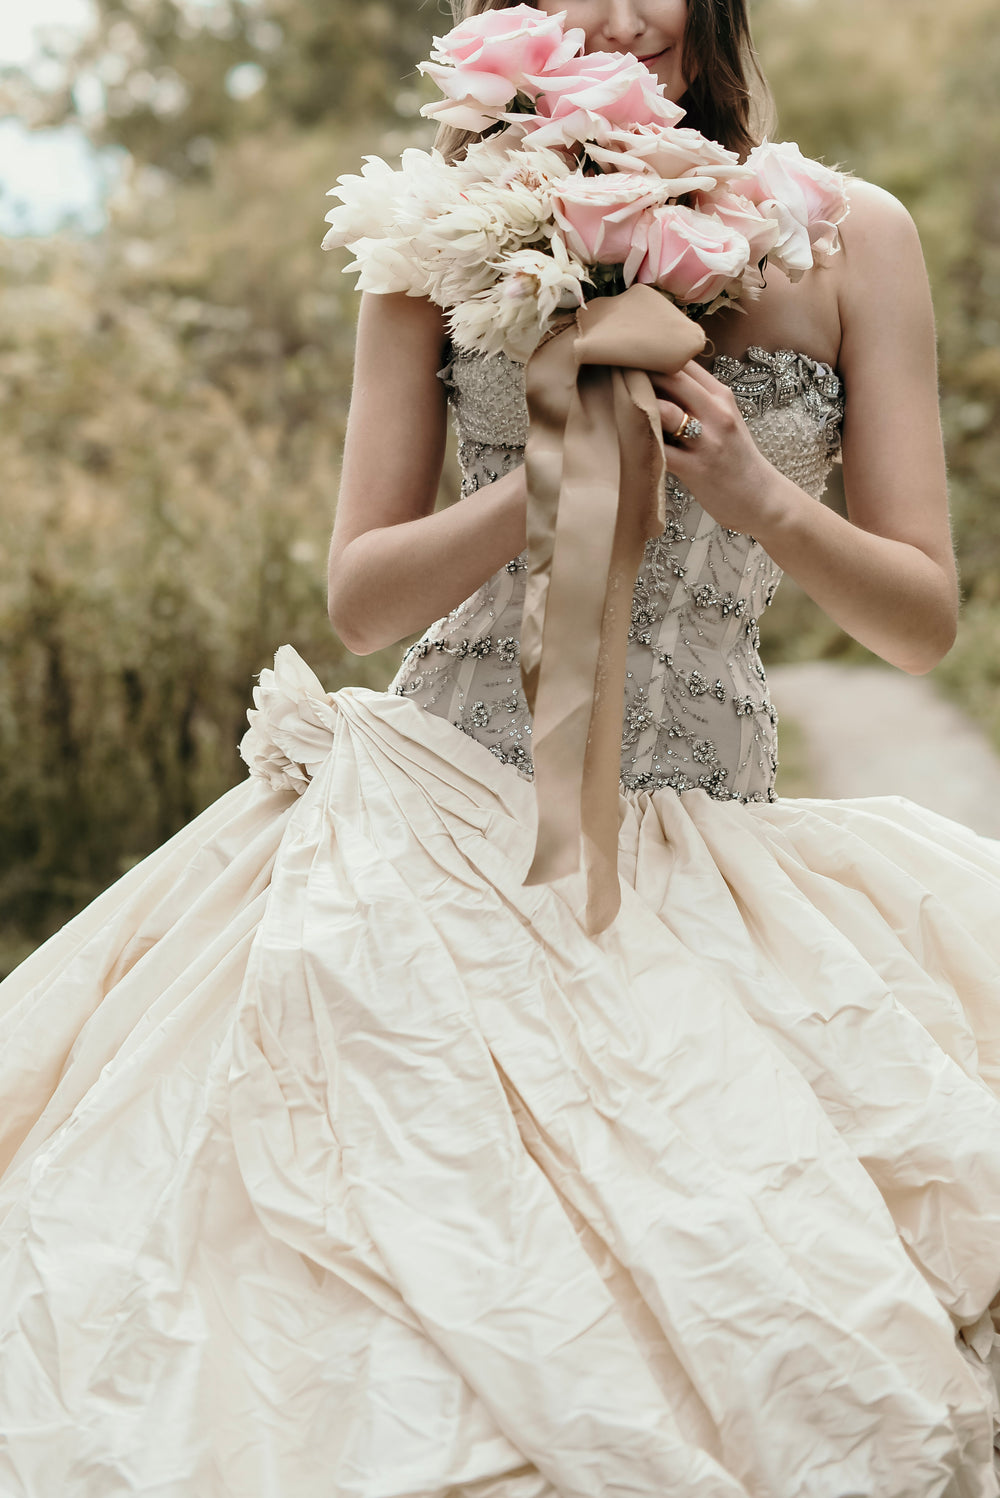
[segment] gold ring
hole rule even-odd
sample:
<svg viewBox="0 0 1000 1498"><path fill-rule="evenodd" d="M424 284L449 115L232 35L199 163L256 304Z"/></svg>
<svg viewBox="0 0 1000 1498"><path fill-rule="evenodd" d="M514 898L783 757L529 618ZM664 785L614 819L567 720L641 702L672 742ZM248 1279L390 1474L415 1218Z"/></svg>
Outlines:
<svg viewBox="0 0 1000 1498"><path fill-rule="evenodd" d="M680 426L672 435L674 440L685 440L690 441L700 436L703 430L701 422L688 413L684 413Z"/></svg>

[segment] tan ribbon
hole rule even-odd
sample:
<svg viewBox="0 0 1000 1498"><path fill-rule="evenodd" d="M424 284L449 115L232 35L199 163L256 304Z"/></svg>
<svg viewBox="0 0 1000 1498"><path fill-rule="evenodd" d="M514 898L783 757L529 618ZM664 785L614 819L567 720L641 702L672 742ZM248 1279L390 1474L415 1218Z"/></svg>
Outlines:
<svg viewBox="0 0 1000 1498"><path fill-rule="evenodd" d="M532 740L538 819L535 855L525 883L545 883L578 870L582 856L587 882L587 928L595 934L610 925L621 903L617 869L618 799L626 651L633 588L646 540L662 532L665 522L665 466L660 418L649 372L673 373L704 349L704 332L658 292L638 283L619 296L593 299L542 344L528 362L526 378L529 430L525 456L528 497L528 568L521 649L523 686L533 718Z"/></svg>

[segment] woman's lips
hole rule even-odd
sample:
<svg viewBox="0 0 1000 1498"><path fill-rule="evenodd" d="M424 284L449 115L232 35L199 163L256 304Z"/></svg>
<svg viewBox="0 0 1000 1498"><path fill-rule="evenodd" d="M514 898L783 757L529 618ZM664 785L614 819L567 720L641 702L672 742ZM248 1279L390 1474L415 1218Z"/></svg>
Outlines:
<svg viewBox="0 0 1000 1498"><path fill-rule="evenodd" d="M670 48L666 47L653 54L643 55L638 55L637 60L647 65L652 61L654 61L663 56Z"/></svg>

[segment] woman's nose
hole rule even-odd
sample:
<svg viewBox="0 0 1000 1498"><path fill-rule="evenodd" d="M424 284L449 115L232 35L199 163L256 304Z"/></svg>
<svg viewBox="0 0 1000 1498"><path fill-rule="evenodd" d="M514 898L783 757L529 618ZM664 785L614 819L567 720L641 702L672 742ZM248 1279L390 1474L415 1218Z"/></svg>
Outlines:
<svg viewBox="0 0 1000 1498"><path fill-rule="evenodd" d="M631 43L646 30L645 22L634 0L605 0L604 15L599 29L601 35L608 43L624 50L630 50Z"/></svg>

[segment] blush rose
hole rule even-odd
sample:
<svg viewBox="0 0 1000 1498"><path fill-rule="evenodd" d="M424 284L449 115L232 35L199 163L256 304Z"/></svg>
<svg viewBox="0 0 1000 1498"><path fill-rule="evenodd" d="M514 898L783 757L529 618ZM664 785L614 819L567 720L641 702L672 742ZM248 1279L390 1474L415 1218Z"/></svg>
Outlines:
<svg viewBox="0 0 1000 1498"><path fill-rule="evenodd" d="M715 190L695 194L693 204L700 212L714 216L730 229L737 231L745 237L749 246L749 267L757 268L774 247L780 235L778 220L768 216L749 199L721 187ZM764 283L757 271L751 274L752 282L759 285Z"/></svg>
<svg viewBox="0 0 1000 1498"><path fill-rule="evenodd" d="M424 107L420 113L463 128L483 129L521 92L536 93L528 79L556 68L573 58L585 45L585 33L578 28L563 29L564 14L549 16L523 3L509 9L488 11L462 22L443 38L436 38L429 62L419 64L420 70L435 80L445 99Z"/></svg>
<svg viewBox="0 0 1000 1498"><path fill-rule="evenodd" d="M750 246L745 236L712 216L681 205L669 204L651 210L647 218L645 252L636 274L637 281L658 286L680 303L709 303L737 282L749 264Z"/></svg>
<svg viewBox="0 0 1000 1498"><path fill-rule="evenodd" d="M683 115L683 110L663 96L662 87L647 67L628 54L594 53L574 58L528 81L537 94L534 122L537 142L546 145L571 145L579 141L601 140L622 127L675 124Z"/></svg>
<svg viewBox="0 0 1000 1498"><path fill-rule="evenodd" d="M746 161L747 175L739 180L739 191L754 202L764 215L775 218L779 225L779 235L774 248L774 257L794 282L817 260L828 259L839 247L838 225L847 214L848 204L842 175L815 161L804 157L796 144L791 142L773 143L765 141L751 152Z"/></svg>
<svg viewBox="0 0 1000 1498"><path fill-rule="evenodd" d="M626 285L645 251L646 239L643 225L647 210L658 201L648 176L634 173L617 172L594 176L574 175L561 183L551 199L554 217L571 251L586 264L621 264L626 266Z"/></svg>
<svg viewBox="0 0 1000 1498"><path fill-rule="evenodd" d="M602 166L624 170L646 171L666 179L679 179L689 175L706 175L716 181L741 172L738 155L691 128L659 125L636 126L613 130L588 153Z"/></svg>

